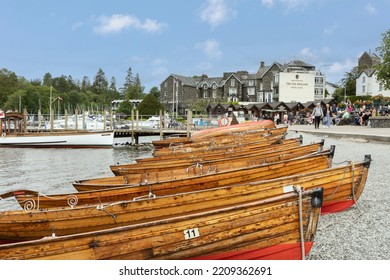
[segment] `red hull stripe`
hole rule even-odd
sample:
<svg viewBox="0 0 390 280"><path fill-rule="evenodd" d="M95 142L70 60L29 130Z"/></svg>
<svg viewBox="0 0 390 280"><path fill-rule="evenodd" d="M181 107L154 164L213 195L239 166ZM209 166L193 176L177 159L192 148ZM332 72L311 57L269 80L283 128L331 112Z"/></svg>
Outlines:
<svg viewBox="0 0 390 280"><path fill-rule="evenodd" d="M339 212L343 211L349 208L355 204L355 201L353 200L349 200L345 201L337 202L333 203L325 202L322 207L321 209L321 213L322 215Z"/></svg>
<svg viewBox="0 0 390 280"><path fill-rule="evenodd" d="M192 260L298 260L302 259L301 252L301 243L295 243L293 244L280 244L269 247L252 250L240 250L214 254L190 258ZM309 253L313 245L313 242L305 242L305 256Z"/></svg>

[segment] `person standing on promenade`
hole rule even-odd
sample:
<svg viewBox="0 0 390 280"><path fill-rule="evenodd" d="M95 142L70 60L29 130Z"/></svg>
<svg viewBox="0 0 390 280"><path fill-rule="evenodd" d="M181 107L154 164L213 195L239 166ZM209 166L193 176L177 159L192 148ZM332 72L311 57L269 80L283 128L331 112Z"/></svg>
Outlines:
<svg viewBox="0 0 390 280"><path fill-rule="evenodd" d="M331 124L331 113L329 104L326 104L325 121L324 119L325 128L329 128Z"/></svg>
<svg viewBox="0 0 390 280"><path fill-rule="evenodd" d="M315 129L319 129L320 122L322 117L324 116L323 111L320 105L320 103L317 103L317 106L313 109L312 116L314 116L314 119Z"/></svg>

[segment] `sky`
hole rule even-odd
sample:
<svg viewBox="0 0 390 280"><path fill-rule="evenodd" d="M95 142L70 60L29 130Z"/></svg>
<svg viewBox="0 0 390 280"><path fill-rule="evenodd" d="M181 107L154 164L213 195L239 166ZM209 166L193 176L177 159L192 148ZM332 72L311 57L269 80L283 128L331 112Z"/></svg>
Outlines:
<svg viewBox="0 0 390 280"><path fill-rule="evenodd" d="M172 73L187 76L206 74L210 77L221 77L224 72L246 71L256 73L262 60L267 65L277 62L283 64L297 59L313 65L324 73L328 82L337 84L353 67L357 66L358 58L365 51L375 53L382 40L382 34L390 29L390 0L190 0L68 0L64 1L50 0L0 0L0 69L5 68L29 80L42 79L46 72L54 77L71 76L75 80L81 80L87 75L92 82L99 69L103 70L108 81L115 77L118 89L122 87L130 66L134 75L138 74L147 93L154 86L158 87Z"/></svg>

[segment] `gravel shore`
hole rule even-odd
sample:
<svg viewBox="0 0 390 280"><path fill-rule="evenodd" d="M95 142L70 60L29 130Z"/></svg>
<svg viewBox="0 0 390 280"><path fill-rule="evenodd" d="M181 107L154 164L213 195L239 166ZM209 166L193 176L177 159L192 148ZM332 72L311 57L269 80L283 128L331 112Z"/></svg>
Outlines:
<svg viewBox="0 0 390 280"><path fill-rule="evenodd" d="M287 138L303 135L304 144L315 142L325 139L325 146L336 145L335 156L333 161L334 165L348 160L359 161L363 161L365 154L371 154L372 160L366 185L362 194L356 205L345 211L338 213L321 216L317 233L315 239L314 245L307 259L312 260L390 260L390 235L389 231L390 225L390 197L389 186L390 162L389 158L390 146L388 143L373 142L357 138L343 139L339 139L335 137L319 136L307 133L300 133L290 129Z"/></svg>

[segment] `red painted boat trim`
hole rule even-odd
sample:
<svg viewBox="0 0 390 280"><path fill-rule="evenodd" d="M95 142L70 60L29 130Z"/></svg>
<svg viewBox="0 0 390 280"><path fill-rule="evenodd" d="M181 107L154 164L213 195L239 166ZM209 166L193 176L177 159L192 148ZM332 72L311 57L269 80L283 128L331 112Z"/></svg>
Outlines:
<svg viewBox="0 0 390 280"><path fill-rule="evenodd" d="M252 250L243 250L231 251L227 252L195 257L189 259L194 260L298 260L302 259L301 248L301 243L291 243L289 244L280 244L269 247L256 249ZM304 242L305 250L305 256L309 253L313 245L313 242Z"/></svg>
<svg viewBox="0 0 390 280"><path fill-rule="evenodd" d="M332 202L334 203L328 202L324 202L324 203L321 209L321 215L329 214L334 213L340 212L348 209L354 205L355 203L355 201L351 199L351 200L342 201L338 202Z"/></svg>

